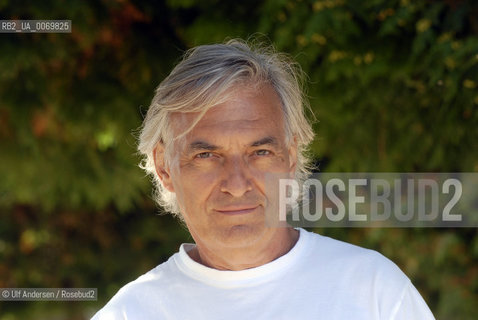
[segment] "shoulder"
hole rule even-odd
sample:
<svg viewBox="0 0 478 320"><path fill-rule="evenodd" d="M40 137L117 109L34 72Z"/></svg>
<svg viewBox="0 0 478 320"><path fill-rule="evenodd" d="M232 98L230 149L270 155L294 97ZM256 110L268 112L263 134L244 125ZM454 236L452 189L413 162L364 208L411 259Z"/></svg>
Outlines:
<svg viewBox="0 0 478 320"><path fill-rule="evenodd" d="M134 314L139 319L148 317L142 312L149 312L157 299L165 292L160 288L166 288L171 280L171 276L174 271L171 265L173 256L168 261L163 263L146 273L142 275L135 280L123 286L110 300L103 308L96 313L92 320L126 319L126 314L130 320L129 314Z"/></svg>
<svg viewBox="0 0 478 320"><path fill-rule="evenodd" d="M308 239L308 263L334 275L338 278L355 283L363 283L368 282L368 284L385 288L389 291L394 287L397 294L407 286L410 281L395 263L380 253L374 250L364 248L348 243L310 232L305 232Z"/></svg>
<svg viewBox="0 0 478 320"><path fill-rule="evenodd" d="M380 319L404 319L411 314L405 310L421 310L419 314L427 314L421 319L433 319L426 304L420 296L409 279L396 264L378 252L341 241L309 232L304 235L308 238L307 257L302 270L319 284L317 290L321 291L323 286L327 286L327 294L341 301L349 301L349 305L355 305L358 301L361 307L365 306ZM419 319L416 317L409 317L409 319ZM406 317L399 317L402 313Z"/></svg>
<svg viewBox="0 0 478 320"><path fill-rule="evenodd" d="M307 239L309 251L315 256L319 257L328 263L339 264L345 264L345 266L361 265L363 268L365 263L365 265L376 268L383 268L401 272L399 268L390 260L377 251L361 247L356 245L304 230L305 236L309 239Z"/></svg>

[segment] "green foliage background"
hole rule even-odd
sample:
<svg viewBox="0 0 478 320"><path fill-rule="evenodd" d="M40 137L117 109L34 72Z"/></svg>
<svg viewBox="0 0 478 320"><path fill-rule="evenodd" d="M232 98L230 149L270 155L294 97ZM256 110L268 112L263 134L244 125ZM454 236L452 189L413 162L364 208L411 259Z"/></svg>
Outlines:
<svg viewBox="0 0 478 320"><path fill-rule="evenodd" d="M308 75L308 93L317 120L315 126L317 137L311 149L323 171L395 171L478 172L478 6L475 1L347 0L264 0L260 1L178 0L147 1L143 0L53 0L38 2L0 0L0 18L5 19L70 19L73 23L72 34L0 34L0 287L98 287L98 303L32 302L0 303L0 319L87 319L123 285L166 259L185 241L191 241L185 229L169 216L160 216L150 196L152 186L139 168L134 136L157 85L169 72L184 50L196 45L260 33L279 49L294 56ZM318 232L382 252L397 263L413 281L438 319L474 319L478 313L478 238L476 229L323 229Z"/></svg>

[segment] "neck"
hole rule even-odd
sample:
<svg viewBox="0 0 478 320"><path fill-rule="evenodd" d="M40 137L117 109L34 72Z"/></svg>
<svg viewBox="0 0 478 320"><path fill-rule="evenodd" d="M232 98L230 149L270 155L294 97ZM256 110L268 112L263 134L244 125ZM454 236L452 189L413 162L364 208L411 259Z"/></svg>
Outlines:
<svg viewBox="0 0 478 320"><path fill-rule="evenodd" d="M271 236L267 241L263 241L250 246L236 248L224 247L217 247L211 248L200 242L196 242L196 247L188 253L191 258L197 262L202 264L208 267L220 270L230 270L237 271L257 267L270 262L284 255L291 250L298 240L299 236L299 231L292 228L282 228Z"/></svg>

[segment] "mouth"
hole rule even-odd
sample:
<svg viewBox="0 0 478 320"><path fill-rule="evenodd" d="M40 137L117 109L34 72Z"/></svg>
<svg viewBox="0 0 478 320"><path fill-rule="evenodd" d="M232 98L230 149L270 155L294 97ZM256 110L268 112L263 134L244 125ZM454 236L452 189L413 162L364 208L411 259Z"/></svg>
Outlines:
<svg viewBox="0 0 478 320"><path fill-rule="evenodd" d="M217 209L214 210L218 212L227 215L235 215L248 214L253 212L259 207L258 205L252 206L249 205L245 206L234 206Z"/></svg>

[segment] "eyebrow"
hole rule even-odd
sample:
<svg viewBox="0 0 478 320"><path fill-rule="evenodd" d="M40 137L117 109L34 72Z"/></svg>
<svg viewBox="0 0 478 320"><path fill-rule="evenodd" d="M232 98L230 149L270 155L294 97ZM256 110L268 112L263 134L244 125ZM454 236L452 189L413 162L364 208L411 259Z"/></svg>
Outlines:
<svg viewBox="0 0 478 320"><path fill-rule="evenodd" d="M266 145L278 146L279 144L276 138L271 136L268 136L252 143L251 145L252 147L256 147Z"/></svg>
<svg viewBox="0 0 478 320"><path fill-rule="evenodd" d="M192 151L201 150L208 150L213 151L218 149L220 148L216 146L204 141L195 141L188 145L188 150Z"/></svg>
<svg viewBox="0 0 478 320"><path fill-rule="evenodd" d="M188 149L189 153L190 152L201 150L215 151L216 150L221 149L221 148L215 145L209 143L205 141L199 140L200 141L195 141L189 144ZM256 147L266 145L279 146L278 142L276 138L271 136L269 136L256 141L255 141L249 145L252 147Z"/></svg>

